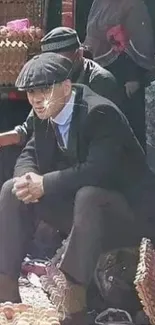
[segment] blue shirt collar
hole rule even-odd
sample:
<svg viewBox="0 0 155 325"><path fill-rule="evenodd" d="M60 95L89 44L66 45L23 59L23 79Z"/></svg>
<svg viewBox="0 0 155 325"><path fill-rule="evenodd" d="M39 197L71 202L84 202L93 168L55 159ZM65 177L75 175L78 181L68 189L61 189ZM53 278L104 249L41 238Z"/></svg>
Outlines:
<svg viewBox="0 0 155 325"><path fill-rule="evenodd" d="M75 98L75 93L73 90L71 96L69 100L64 107L60 113L53 119L52 120L59 125L65 125L70 118L71 118L73 111L74 104Z"/></svg>

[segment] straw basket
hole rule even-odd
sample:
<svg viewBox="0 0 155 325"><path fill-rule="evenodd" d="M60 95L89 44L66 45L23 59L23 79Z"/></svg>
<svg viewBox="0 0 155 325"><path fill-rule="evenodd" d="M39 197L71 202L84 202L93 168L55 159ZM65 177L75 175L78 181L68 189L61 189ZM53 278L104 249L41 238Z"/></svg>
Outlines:
<svg viewBox="0 0 155 325"><path fill-rule="evenodd" d="M17 77L19 73L26 61L34 55L40 53L40 41L43 36L42 28L43 6L43 0L0 0L0 87L10 87L14 86ZM26 29L26 30L15 27L15 29L9 26L11 23L12 27L12 21L18 21L25 18L29 21L31 27ZM9 22L8 26L7 24Z"/></svg>

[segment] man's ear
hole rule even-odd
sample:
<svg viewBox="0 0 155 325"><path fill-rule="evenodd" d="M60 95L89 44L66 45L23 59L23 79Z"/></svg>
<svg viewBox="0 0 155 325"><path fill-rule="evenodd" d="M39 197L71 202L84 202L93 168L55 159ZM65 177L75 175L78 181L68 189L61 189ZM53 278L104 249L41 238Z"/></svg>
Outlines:
<svg viewBox="0 0 155 325"><path fill-rule="evenodd" d="M64 93L65 97L71 96L70 95L72 91L72 83L70 79L66 79L64 82Z"/></svg>

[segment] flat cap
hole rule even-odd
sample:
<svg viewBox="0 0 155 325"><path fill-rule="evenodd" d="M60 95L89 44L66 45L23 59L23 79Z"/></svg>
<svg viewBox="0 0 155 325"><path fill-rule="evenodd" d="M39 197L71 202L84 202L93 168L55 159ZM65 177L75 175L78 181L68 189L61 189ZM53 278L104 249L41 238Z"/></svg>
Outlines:
<svg viewBox="0 0 155 325"><path fill-rule="evenodd" d="M68 59L59 54L53 53L44 53L35 56L25 64L20 73L16 81L16 82L15 86L20 90L26 90L34 88L48 87L56 83L59 83L67 79L71 79L72 67L72 62Z"/></svg>
<svg viewBox="0 0 155 325"><path fill-rule="evenodd" d="M73 29L68 27L58 27L52 30L42 38L41 43L41 48L42 52L63 52L76 49L80 47L81 45L77 32Z"/></svg>

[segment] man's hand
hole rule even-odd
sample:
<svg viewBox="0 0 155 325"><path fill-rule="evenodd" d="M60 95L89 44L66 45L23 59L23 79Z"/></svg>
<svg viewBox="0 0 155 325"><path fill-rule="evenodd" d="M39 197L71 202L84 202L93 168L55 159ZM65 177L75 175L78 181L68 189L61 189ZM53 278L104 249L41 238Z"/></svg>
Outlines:
<svg viewBox="0 0 155 325"><path fill-rule="evenodd" d="M0 147L3 147L8 145L8 135L7 137L6 133L0 133Z"/></svg>
<svg viewBox="0 0 155 325"><path fill-rule="evenodd" d="M21 177L17 178L14 179L14 184L12 192L16 195L18 199L22 201L26 204L31 203L35 203L44 195L43 184L43 176L38 175L32 172L30 172Z"/></svg>
<svg viewBox="0 0 155 325"><path fill-rule="evenodd" d="M126 93L129 98L138 90L140 86L138 81L130 81L125 84L126 92Z"/></svg>
<svg viewBox="0 0 155 325"><path fill-rule="evenodd" d="M2 147L6 146L20 143L20 134L18 134L14 129L13 131L3 132L5 133L0 133L0 147Z"/></svg>

